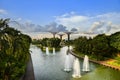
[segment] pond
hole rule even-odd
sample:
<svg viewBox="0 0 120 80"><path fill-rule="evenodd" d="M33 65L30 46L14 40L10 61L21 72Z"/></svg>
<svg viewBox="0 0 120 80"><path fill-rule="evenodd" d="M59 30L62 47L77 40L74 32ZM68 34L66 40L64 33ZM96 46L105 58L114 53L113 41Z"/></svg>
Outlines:
<svg viewBox="0 0 120 80"><path fill-rule="evenodd" d="M81 77L79 78L74 78L72 77L73 73L73 69L72 69L73 65L73 62L75 58L73 55L69 54L70 66L72 70L71 71L69 72L64 71L66 58L68 47L66 46L67 47L63 47L57 52L53 51L53 53L51 53L47 51L47 53L41 51L41 49L37 47L32 45L30 49L32 51L31 54L32 59L33 63L34 72L35 78L35 80L120 80L120 71L114 70L110 68L103 66L90 62L89 63L90 67L90 71L88 72L83 72L82 69L83 60L81 59L79 59L80 67Z"/></svg>

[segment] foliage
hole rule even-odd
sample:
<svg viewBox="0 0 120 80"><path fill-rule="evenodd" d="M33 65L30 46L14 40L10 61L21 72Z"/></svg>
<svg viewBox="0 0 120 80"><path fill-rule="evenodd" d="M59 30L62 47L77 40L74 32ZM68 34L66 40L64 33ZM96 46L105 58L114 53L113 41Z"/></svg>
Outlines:
<svg viewBox="0 0 120 80"><path fill-rule="evenodd" d="M98 60L102 60L106 58L112 58L110 57L114 56L114 52L111 52L115 49L111 46L110 47L109 41L109 37L104 34L102 34L97 36L92 40L93 44L92 43L93 49L92 50L94 55L96 56Z"/></svg>
<svg viewBox="0 0 120 80"><path fill-rule="evenodd" d="M111 65L120 67L120 56L116 56L118 57L114 58L114 60L106 61L108 62L106 63Z"/></svg>
<svg viewBox="0 0 120 80"><path fill-rule="evenodd" d="M60 45L61 40L58 38L50 38L48 41L47 45L50 47L59 47Z"/></svg>
<svg viewBox="0 0 120 80"><path fill-rule="evenodd" d="M66 41L63 40L66 46L67 45L70 46L68 45L73 45L74 41L75 40L64 40Z"/></svg>
<svg viewBox="0 0 120 80"><path fill-rule="evenodd" d="M102 60L110 58L116 56L116 53L118 53L120 46L119 48L120 43L120 39L119 35L120 37L119 33L116 33L110 36L106 36L105 34L100 34L93 38L94 39L89 38L91 39L87 39L86 37L79 37L79 38L74 40L74 42L75 50L81 52L81 53L94 56L97 60Z"/></svg>
<svg viewBox="0 0 120 80"><path fill-rule="evenodd" d="M47 47L48 45L47 46L49 38L43 38L40 42L41 45Z"/></svg>
<svg viewBox="0 0 120 80"><path fill-rule="evenodd" d="M62 41L58 38L44 38L40 40L33 40L32 43L34 44L36 44L34 43L39 44L44 47L57 47L55 48L60 47L60 42Z"/></svg>
<svg viewBox="0 0 120 80"><path fill-rule="evenodd" d="M6 20L0 19L0 80L18 80L23 73L25 72L26 64L29 58L29 51L31 40L32 39L28 36L23 34L19 31L14 29L14 28L9 27L8 23L9 19L4 19Z"/></svg>
<svg viewBox="0 0 120 80"><path fill-rule="evenodd" d="M116 64L117 62L120 66L120 56L119 56L115 58L116 60Z"/></svg>
<svg viewBox="0 0 120 80"><path fill-rule="evenodd" d="M111 35L110 38L110 45L114 47L119 50L120 50L120 32L116 32L116 33Z"/></svg>
<svg viewBox="0 0 120 80"><path fill-rule="evenodd" d="M34 45L39 44L40 44L41 40L38 39L37 41L37 39L33 39L32 42L32 44L36 44Z"/></svg>

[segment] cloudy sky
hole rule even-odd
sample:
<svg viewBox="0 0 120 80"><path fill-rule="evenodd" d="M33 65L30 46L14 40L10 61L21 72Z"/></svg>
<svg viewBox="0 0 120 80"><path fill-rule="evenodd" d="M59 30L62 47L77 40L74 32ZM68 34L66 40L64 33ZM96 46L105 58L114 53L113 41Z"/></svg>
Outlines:
<svg viewBox="0 0 120 80"><path fill-rule="evenodd" d="M34 32L53 31L65 31L73 29L73 28L78 30L80 32L85 32L104 33L112 33L118 31L120 31L120 0L0 0L0 18L11 18L11 20L10 25L17 29L22 31L23 32L29 32L27 33Z"/></svg>

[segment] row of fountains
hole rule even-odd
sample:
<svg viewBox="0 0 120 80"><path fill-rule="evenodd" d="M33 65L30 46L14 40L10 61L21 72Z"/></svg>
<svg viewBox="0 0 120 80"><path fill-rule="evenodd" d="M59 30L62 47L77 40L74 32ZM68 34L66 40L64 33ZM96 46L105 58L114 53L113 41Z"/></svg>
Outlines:
<svg viewBox="0 0 120 80"><path fill-rule="evenodd" d="M81 67L80 69L80 63L78 58L74 58L73 65L71 68L70 54L69 56L68 52L65 59L65 63L64 70L65 72L69 72L73 70L73 74L72 77L76 78L80 78L81 76L81 69L80 71ZM89 66L89 59L87 55L85 55L83 62L83 64L82 71L86 72L90 71ZM49 55L49 51L47 46L46 49L46 54ZM55 54L55 48L53 48L53 54Z"/></svg>
<svg viewBox="0 0 120 80"><path fill-rule="evenodd" d="M76 78L80 78L81 76L81 71L80 73L81 69L80 71L81 67L80 69L80 63L78 58L75 58L73 63L73 73L72 77ZM83 66L82 71L86 72L90 71L89 66L89 60L87 55L85 55L83 63ZM70 62L69 55L70 54L66 55L65 64L64 71L69 72L72 70L71 65L70 67Z"/></svg>

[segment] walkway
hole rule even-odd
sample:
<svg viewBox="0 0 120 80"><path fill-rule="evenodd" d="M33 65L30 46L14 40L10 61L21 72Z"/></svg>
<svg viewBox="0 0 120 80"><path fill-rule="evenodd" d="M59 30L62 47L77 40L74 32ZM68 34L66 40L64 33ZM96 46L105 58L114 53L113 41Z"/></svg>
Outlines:
<svg viewBox="0 0 120 80"><path fill-rule="evenodd" d="M117 70L119 70L120 72L120 67L111 65L106 63L106 61L101 61L100 64L114 69Z"/></svg>
<svg viewBox="0 0 120 80"><path fill-rule="evenodd" d="M30 55L30 59L28 63L27 62L27 66L25 74L22 79L19 80L35 80L34 76L34 72L33 67L31 56Z"/></svg>

